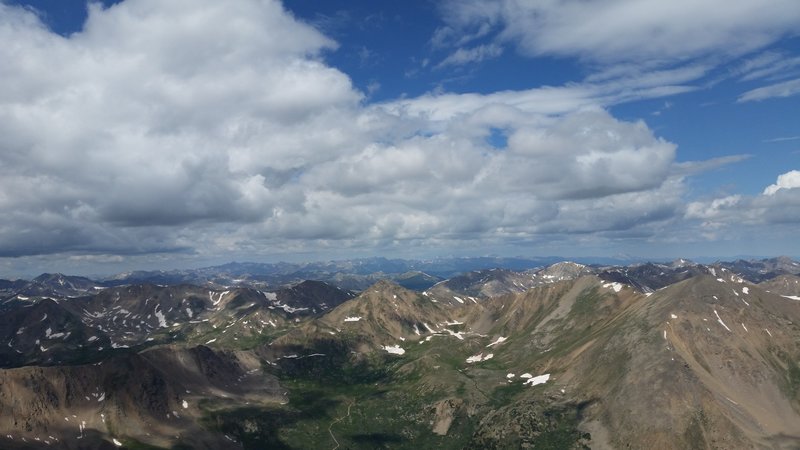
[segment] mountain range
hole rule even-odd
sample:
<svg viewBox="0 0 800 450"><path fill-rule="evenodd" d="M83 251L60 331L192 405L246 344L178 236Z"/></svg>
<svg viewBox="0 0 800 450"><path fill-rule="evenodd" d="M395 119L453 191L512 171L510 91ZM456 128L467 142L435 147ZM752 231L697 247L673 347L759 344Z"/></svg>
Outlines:
<svg viewBox="0 0 800 450"><path fill-rule="evenodd" d="M800 449L800 263L784 258L698 264L688 261L615 265L525 260L476 260L425 262L380 259L303 265L234 264L192 271L127 273L99 280L48 273L31 280L0 281L0 448L134 449L299 448L603 448Z"/></svg>

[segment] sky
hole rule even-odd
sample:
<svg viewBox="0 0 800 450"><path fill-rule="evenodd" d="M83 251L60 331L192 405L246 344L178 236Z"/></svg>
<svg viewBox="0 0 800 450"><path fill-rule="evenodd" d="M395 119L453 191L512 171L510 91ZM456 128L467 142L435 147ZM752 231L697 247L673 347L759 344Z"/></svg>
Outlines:
<svg viewBox="0 0 800 450"><path fill-rule="evenodd" d="M49 272L107 274L129 270L198 267L232 261L305 261L380 256L415 259L442 256L621 256L659 261L676 257L800 256L800 3L795 0L494 0L427 1L203 0L0 0L0 273L0 279Z"/></svg>

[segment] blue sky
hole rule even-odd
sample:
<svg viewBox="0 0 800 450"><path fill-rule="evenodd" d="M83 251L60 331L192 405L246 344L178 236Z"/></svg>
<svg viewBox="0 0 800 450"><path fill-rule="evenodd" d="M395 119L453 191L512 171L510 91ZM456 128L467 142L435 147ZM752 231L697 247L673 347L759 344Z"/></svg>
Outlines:
<svg viewBox="0 0 800 450"><path fill-rule="evenodd" d="M450 255L589 256L629 255L644 258L800 255L796 237L800 217L800 5L795 0L691 1L624 0L580 1L471 0L431 2L204 0L93 2L74 0L0 1L0 78L0 214L0 277L51 271L93 273L206 265L233 260L270 261L382 256L413 258Z"/></svg>

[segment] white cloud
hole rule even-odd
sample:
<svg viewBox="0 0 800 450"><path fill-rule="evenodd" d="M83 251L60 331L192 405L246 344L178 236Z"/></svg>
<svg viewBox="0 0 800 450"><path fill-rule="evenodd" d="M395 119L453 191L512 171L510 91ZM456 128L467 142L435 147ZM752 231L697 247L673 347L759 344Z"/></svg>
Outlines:
<svg viewBox="0 0 800 450"><path fill-rule="evenodd" d="M745 92L739 96L737 102L761 101L771 98L779 98L788 97L800 94L800 78L794 79L761 87Z"/></svg>
<svg viewBox="0 0 800 450"><path fill-rule="evenodd" d="M726 54L743 54L761 47L787 34L795 34L800 20L800 5L793 0L782 0L766 3L761 0L744 0L733 2L722 0L678 0L666 2L659 0L605 0L589 2L577 0L558 0L543 2L530 2L523 0L504 0L489 3L476 1L451 1L442 9L451 28L473 29L483 23L500 24L500 38L515 42L523 52L533 55L546 54L576 56L589 60L608 62L654 60L680 60L720 52Z"/></svg>
<svg viewBox="0 0 800 450"><path fill-rule="evenodd" d="M738 227L790 224L800 223L800 180L800 171L793 170L778 176L776 183L766 187L761 195L750 196L734 195L709 200L692 202L687 205L685 216L687 219L702 220L702 228L715 230L726 229L730 230Z"/></svg>
<svg viewBox="0 0 800 450"><path fill-rule="evenodd" d="M559 235L625 232L645 235L680 212L684 173L676 173L674 145L656 137L644 122L619 121L603 109L615 103L693 89L683 84L707 70L702 66L596 79L561 87L489 94L431 94L367 107L345 74L324 64L319 53L337 45L307 25L297 22L274 1L128 0L106 10L92 5L85 30L66 38L50 33L27 11L0 4L0 60L14 62L0 65L0 215L0 256L66 253L113 256L168 252L252 254L343 248L463 246L463 242L543 239ZM498 150L486 142L494 129L507 135L507 147Z"/></svg>
<svg viewBox="0 0 800 450"><path fill-rule="evenodd" d="M740 65L735 72L741 75L741 81L750 81L760 79L777 79L790 77L795 74L800 67L800 57L794 57L781 52L771 51L766 51L744 61Z"/></svg>
<svg viewBox="0 0 800 450"><path fill-rule="evenodd" d="M697 201L689 203L686 210L686 217L692 219L713 219L717 218L725 212L736 208L742 200L741 195L733 195L715 199L710 202Z"/></svg>
<svg viewBox="0 0 800 450"><path fill-rule="evenodd" d="M503 51L501 46L494 44L488 44L486 45L481 45L471 48L459 48L439 63L436 67L441 68L449 66L458 66L473 63L478 63L485 60L497 58L502 55Z"/></svg>
<svg viewBox="0 0 800 450"><path fill-rule="evenodd" d="M769 186L764 190L763 195L767 195L771 196L776 194L780 189L789 189L800 188L800 171L796 170L793 170L778 176L776 183Z"/></svg>

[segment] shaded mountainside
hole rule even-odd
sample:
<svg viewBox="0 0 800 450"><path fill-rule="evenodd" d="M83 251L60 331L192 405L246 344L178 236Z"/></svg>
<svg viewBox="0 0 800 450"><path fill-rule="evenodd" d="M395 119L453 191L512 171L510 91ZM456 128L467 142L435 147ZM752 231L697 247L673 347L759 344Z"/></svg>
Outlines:
<svg viewBox="0 0 800 450"><path fill-rule="evenodd" d="M615 448L800 449L800 301L795 300L797 276L786 274L758 283L722 264L705 266L682 260L669 264L645 264L627 267L592 267L568 262L525 271L492 270L469 272L415 292L385 279L356 295L320 282L302 282L276 289L137 285L108 288L79 298L8 300L0 317L0 335L10 343L0 350L5 366L0 377L0 448L117 448L116 442L130 448Z"/></svg>
<svg viewBox="0 0 800 450"><path fill-rule="evenodd" d="M185 445L202 449L227 448L231 443L222 436L202 428L197 421L202 415L201 403L239 404L247 402L257 404L285 401L277 381L272 377L262 373L257 361L237 358L234 354L216 351L201 346L187 349L163 348L149 350L140 354L117 355L99 364L59 367L27 367L3 370L0 379L0 426L4 431L3 448L32 448L51 445L55 448L96 448L101 441L110 444L114 441L132 445L139 441L170 447L174 437Z"/></svg>
<svg viewBox="0 0 800 450"><path fill-rule="evenodd" d="M708 267L683 260L678 264L660 264L648 263L626 267L605 269L599 272L598 276L606 281L622 283L632 286L643 292L652 292L675 283L700 275L712 273Z"/></svg>
<svg viewBox="0 0 800 450"><path fill-rule="evenodd" d="M783 256L781 257L758 260L739 260L732 262L719 262L717 265L724 267L752 282L757 283L774 278L780 275L800 275L800 263L788 257Z"/></svg>

